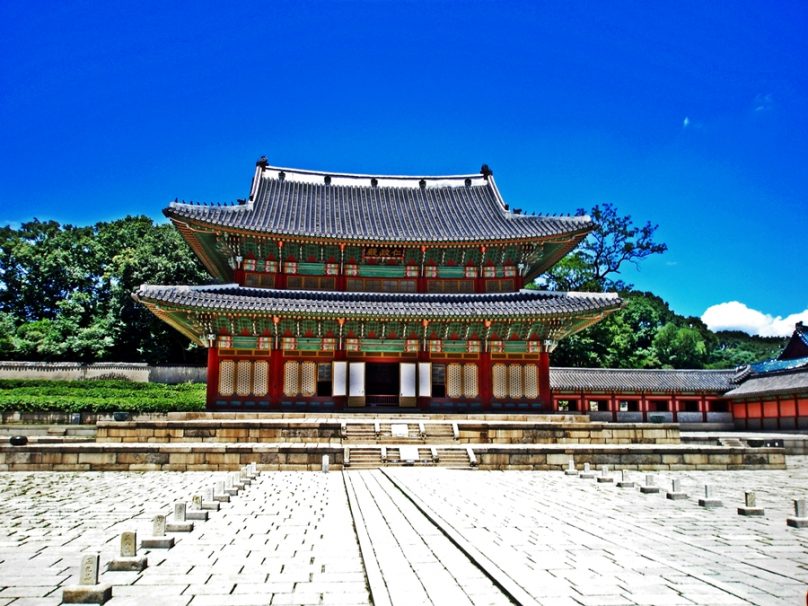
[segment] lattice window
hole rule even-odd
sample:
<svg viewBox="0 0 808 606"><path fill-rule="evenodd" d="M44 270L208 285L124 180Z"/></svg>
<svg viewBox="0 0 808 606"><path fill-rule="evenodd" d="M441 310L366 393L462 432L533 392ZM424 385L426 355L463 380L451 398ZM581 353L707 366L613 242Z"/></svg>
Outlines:
<svg viewBox="0 0 808 606"><path fill-rule="evenodd" d="M508 370L509 396L512 398L523 398L522 372L522 366L518 364L510 364Z"/></svg>
<svg viewBox="0 0 808 606"><path fill-rule="evenodd" d="M494 364L492 367L492 391L494 398L501 399L507 397L508 391L508 379L507 366L503 364Z"/></svg>
<svg viewBox="0 0 808 606"><path fill-rule="evenodd" d="M220 396L232 396L234 392L235 382L235 362L232 360L222 360L219 365L219 374L218 391Z"/></svg>
<svg viewBox="0 0 808 606"><path fill-rule="evenodd" d="M538 396L538 374L536 365L529 364L524 366L524 397L530 399L536 399Z"/></svg>
<svg viewBox="0 0 808 606"><path fill-rule="evenodd" d="M476 398L479 392L478 381L478 368L476 364L465 364L463 368L463 395L467 398Z"/></svg>
<svg viewBox="0 0 808 606"><path fill-rule="evenodd" d="M299 392L299 363L294 361L289 361L284 364L284 385L283 389L284 393L287 397L291 397L296 396Z"/></svg>
<svg viewBox="0 0 808 606"><path fill-rule="evenodd" d="M236 394L242 397L249 396L252 390L252 363L248 360L238 360L236 367Z"/></svg>
<svg viewBox="0 0 808 606"><path fill-rule="evenodd" d="M268 363L262 360L254 362L253 375L253 393L255 396L262 397L267 395L268 391Z"/></svg>
<svg viewBox="0 0 808 606"><path fill-rule="evenodd" d="M450 398L460 398L463 394L463 370L461 364L448 364L446 370L446 396Z"/></svg>
<svg viewBox="0 0 808 606"><path fill-rule="evenodd" d="M304 397L311 397L316 394L317 386L317 363L308 361L301 364L301 369L300 392Z"/></svg>

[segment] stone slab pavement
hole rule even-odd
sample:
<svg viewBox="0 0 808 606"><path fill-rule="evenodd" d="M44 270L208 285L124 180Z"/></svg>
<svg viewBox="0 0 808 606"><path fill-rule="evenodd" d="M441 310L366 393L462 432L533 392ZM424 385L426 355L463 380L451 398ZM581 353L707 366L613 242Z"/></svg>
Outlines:
<svg viewBox="0 0 808 606"><path fill-rule="evenodd" d="M62 587L76 583L81 555L92 551L101 553L101 582L113 585L112 606L143 604L169 606L299 604L550 604L554 605L761 604L804 604L808 583L808 530L786 527L794 498L808 496L808 457L790 457L785 471L667 472L654 474L662 493L645 495L636 490L552 472L453 470L430 468L335 472L265 472L205 522L197 521L191 533L174 533L178 543L170 550L139 550L150 562L143 572L105 572L105 563L117 556L120 532L135 529L140 539L151 534L151 518L158 513L170 515L176 501L187 501L226 475L206 472L88 473L32 472L0 473L0 606L49 606L61 603ZM755 491L766 516L752 519L736 515L746 489ZM707 482L724 506L708 510L696 505ZM665 499L665 491L675 477L690 498L678 501ZM630 472L630 479L643 482L646 473Z"/></svg>

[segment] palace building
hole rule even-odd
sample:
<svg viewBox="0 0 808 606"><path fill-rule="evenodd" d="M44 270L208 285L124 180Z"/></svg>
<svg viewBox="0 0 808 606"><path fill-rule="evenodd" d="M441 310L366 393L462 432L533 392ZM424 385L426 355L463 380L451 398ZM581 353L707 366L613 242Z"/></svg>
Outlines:
<svg viewBox="0 0 808 606"><path fill-rule="evenodd" d="M547 292L523 289L570 251L594 228L588 216L529 216L505 204L487 165L477 174L425 177L326 173L270 166L264 157L257 163L248 200L224 206L173 203L164 211L217 282L208 286L143 286L133 295L156 315L209 351L207 405L210 410L339 410L375 406L465 412L495 410L553 410L548 357L558 341L593 324L622 305L616 294Z"/></svg>

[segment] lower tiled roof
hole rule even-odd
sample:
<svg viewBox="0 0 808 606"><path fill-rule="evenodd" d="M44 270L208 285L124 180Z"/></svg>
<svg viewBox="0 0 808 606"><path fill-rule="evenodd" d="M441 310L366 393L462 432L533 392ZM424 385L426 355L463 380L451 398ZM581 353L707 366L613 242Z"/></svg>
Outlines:
<svg viewBox="0 0 808 606"><path fill-rule="evenodd" d="M724 395L732 399L755 398L776 395L785 395L808 394L808 367L797 371L774 374L769 374L750 377L737 387Z"/></svg>
<svg viewBox="0 0 808 606"><path fill-rule="evenodd" d="M560 317L613 310L621 306L622 300L614 293L568 293L526 290L509 293L483 294L421 294L349 292L295 291L241 287L231 284L208 286L164 286L144 285L133 295L138 301L221 312L296 313L329 316L369 316L427 318L491 319L503 317Z"/></svg>
<svg viewBox="0 0 808 606"><path fill-rule="evenodd" d="M735 374L735 370L685 370L609 369L553 367L550 372L551 389L560 393L567 392L630 393L707 393L722 394L733 387L732 379Z"/></svg>

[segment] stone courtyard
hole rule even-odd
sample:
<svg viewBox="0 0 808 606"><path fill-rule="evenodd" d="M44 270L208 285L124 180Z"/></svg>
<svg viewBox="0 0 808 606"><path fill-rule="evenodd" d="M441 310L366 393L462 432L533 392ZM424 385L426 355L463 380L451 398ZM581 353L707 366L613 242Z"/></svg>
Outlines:
<svg viewBox="0 0 808 606"><path fill-rule="evenodd" d="M151 534L153 516L172 513L176 502L187 502L226 477L223 472L84 472L21 472L0 474L0 606L60 605L63 587L76 584L82 554L100 552L102 582L113 586L112 606L143 604L170 606L300 604L545 604L554 605L803 604L808 586L808 528L788 528L786 518L794 515L793 498L805 498L808 485L808 456L788 457L788 470L653 472L657 495L556 471L501 471L398 468L339 472L266 472L188 533L170 533L177 541L172 549L139 550L149 561L143 572L107 572L106 563L118 556L120 533L135 529L140 540ZM744 491L754 491L764 517L740 517L736 509L744 504ZM697 505L707 483L722 506L710 509ZM666 499L673 478L678 480L688 499ZM645 484L645 472L630 471L627 480Z"/></svg>

